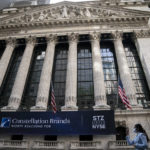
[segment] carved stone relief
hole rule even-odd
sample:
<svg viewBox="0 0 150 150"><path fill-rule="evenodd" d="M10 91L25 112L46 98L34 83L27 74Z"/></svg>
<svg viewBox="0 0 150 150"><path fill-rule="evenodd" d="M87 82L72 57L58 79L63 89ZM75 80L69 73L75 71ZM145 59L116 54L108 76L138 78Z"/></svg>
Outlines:
<svg viewBox="0 0 150 150"><path fill-rule="evenodd" d="M65 5L61 7L48 9L36 12L33 13L29 11L26 11L24 15L6 20L2 21L1 22L0 24L6 24L11 23L9 24L24 23L28 23L44 21L48 21L58 19L73 19L92 18L115 17L119 17L121 14L122 18L124 16L129 16L124 12L120 12L118 13L117 11L111 10L105 8L105 9L85 7L84 8L80 7L65 6Z"/></svg>
<svg viewBox="0 0 150 150"><path fill-rule="evenodd" d="M134 34L135 38L149 38L150 36L150 30L140 30L138 31L134 31Z"/></svg>

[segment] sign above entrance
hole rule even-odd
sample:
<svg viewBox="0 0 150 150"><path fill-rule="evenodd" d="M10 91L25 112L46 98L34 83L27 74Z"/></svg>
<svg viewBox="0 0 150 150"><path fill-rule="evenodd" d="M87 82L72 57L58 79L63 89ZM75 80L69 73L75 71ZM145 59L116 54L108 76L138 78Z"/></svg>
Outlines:
<svg viewBox="0 0 150 150"><path fill-rule="evenodd" d="M114 112L115 111L72 111L70 112L58 112L55 114L51 112L1 112L0 115L0 134L31 134L56 135L102 135L115 134Z"/></svg>

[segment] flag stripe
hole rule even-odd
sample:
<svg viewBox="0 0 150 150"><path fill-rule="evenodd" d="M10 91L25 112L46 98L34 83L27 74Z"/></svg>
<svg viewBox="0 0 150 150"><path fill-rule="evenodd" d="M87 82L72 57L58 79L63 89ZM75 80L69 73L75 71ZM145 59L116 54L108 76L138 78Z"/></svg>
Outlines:
<svg viewBox="0 0 150 150"><path fill-rule="evenodd" d="M120 91L119 94L119 95L122 101L127 107L131 107L128 100L125 98L124 97Z"/></svg>
<svg viewBox="0 0 150 150"><path fill-rule="evenodd" d="M55 100L55 96L53 86L52 84L51 97L51 104L53 112L56 113L57 111L56 103Z"/></svg>
<svg viewBox="0 0 150 150"><path fill-rule="evenodd" d="M56 104L52 99L51 104L52 105L55 107L56 107Z"/></svg>
<svg viewBox="0 0 150 150"><path fill-rule="evenodd" d="M126 107L130 109L132 109L132 108L128 99L126 95L125 90L123 87L123 85L120 79L117 81L119 82L118 85L118 93L123 103L123 105L124 103Z"/></svg>
<svg viewBox="0 0 150 150"><path fill-rule="evenodd" d="M119 92L120 98L121 96L123 100L124 99L129 105L129 101L128 101L126 96L125 96L123 92L122 94L122 92L119 88Z"/></svg>

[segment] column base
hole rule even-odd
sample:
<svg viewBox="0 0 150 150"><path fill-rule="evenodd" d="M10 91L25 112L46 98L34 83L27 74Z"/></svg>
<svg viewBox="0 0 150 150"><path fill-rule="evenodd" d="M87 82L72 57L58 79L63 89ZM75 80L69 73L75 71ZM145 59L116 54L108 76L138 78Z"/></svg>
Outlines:
<svg viewBox="0 0 150 150"><path fill-rule="evenodd" d="M46 111L47 109L47 107L39 106L34 106L30 108L31 113L32 112L37 111Z"/></svg>
<svg viewBox="0 0 150 150"><path fill-rule="evenodd" d="M10 106L5 106L1 108L1 112L8 112L8 111L12 112L16 112L17 110L17 108Z"/></svg>
<svg viewBox="0 0 150 150"><path fill-rule="evenodd" d="M76 106L62 106L61 109L63 111L78 111L78 107Z"/></svg>
<svg viewBox="0 0 150 150"><path fill-rule="evenodd" d="M108 105L96 105L92 107L94 108L92 109L97 110L110 110L110 106Z"/></svg>

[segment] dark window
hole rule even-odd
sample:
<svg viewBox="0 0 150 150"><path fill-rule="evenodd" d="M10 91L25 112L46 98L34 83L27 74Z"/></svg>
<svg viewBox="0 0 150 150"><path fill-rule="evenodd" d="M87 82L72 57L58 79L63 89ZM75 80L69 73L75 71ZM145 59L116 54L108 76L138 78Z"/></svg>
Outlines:
<svg viewBox="0 0 150 150"><path fill-rule="evenodd" d="M93 136L91 135L80 135L79 138L80 141L93 141Z"/></svg>
<svg viewBox="0 0 150 150"><path fill-rule="evenodd" d="M8 102L8 100L10 96L14 83L17 72L21 61L22 57L25 47L25 45L17 45L16 48L15 48L10 61L9 64L6 75L5 76L1 89L0 98L0 107L6 106Z"/></svg>
<svg viewBox="0 0 150 150"><path fill-rule="evenodd" d="M113 110L116 106L118 107L122 106L122 103L119 97L118 96L118 78L117 80L118 74L117 75L118 71L118 70L115 54L114 47L112 43L110 42L104 41L106 42L102 41L100 45L101 45L101 55L103 66L104 77L106 92L108 106L109 104Z"/></svg>
<svg viewBox="0 0 150 150"><path fill-rule="evenodd" d="M78 44L77 67L77 104L80 110L81 109L92 109L92 107L94 104L94 88L93 81L92 58L91 47L90 43L84 42L82 42Z"/></svg>
<svg viewBox="0 0 150 150"><path fill-rule="evenodd" d="M53 71L53 83L55 98L57 106L58 111L61 107L62 106L64 106L65 95L66 79L67 64L68 52L68 44L64 43L61 43L56 46L54 62ZM50 101L49 102L50 104Z"/></svg>
<svg viewBox="0 0 150 150"><path fill-rule="evenodd" d="M143 105L143 107L147 108L149 106L147 102L148 101L150 100L150 93L146 80L142 66L137 52L136 48L134 44L130 39L130 41L128 40L124 40L123 43L125 48L125 52L127 59L128 65L130 70L131 76L135 86L136 91L136 95L138 102L139 103Z"/></svg>
<svg viewBox="0 0 150 150"><path fill-rule="evenodd" d="M0 40L0 60L2 56L6 47L6 42L2 40L1 42Z"/></svg>
<svg viewBox="0 0 150 150"><path fill-rule="evenodd" d="M23 140L23 135L12 135L11 138L11 140Z"/></svg>
<svg viewBox="0 0 150 150"><path fill-rule="evenodd" d="M22 110L26 110L31 109L29 108L35 105L35 103L37 96L38 88L40 80L40 77L42 69L45 56L46 44L37 44L34 49L32 63L31 62L31 67L29 71L27 83L25 89L24 96L23 94L23 99L21 103L20 109Z"/></svg>
<svg viewBox="0 0 150 150"><path fill-rule="evenodd" d="M44 140L49 141L57 141L57 136L55 135L45 135Z"/></svg>
<svg viewBox="0 0 150 150"><path fill-rule="evenodd" d="M125 140L126 138L126 128L121 126L119 127L117 127L116 130L117 134L116 132L116 140Z"/></svg>

